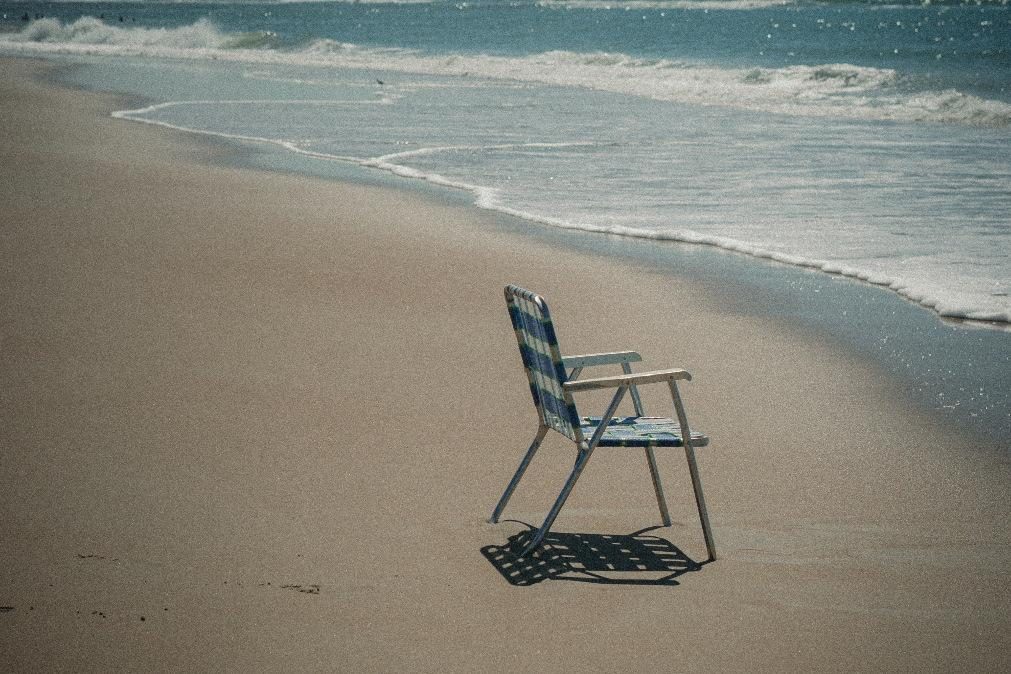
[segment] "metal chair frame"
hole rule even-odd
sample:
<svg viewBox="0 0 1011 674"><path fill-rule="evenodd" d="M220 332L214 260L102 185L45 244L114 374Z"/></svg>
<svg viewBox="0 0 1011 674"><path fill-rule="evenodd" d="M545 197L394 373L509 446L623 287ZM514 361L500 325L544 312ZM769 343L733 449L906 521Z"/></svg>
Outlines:
<svg viewBox="0 0 1011 674"><path fill-rule="evenodd" d="M494 510L490 522L496 523L549 430L554 430L574 441L578 450L575 464L546 518L523 551L524 556L540 545L565 503L596 447L630 446L623 439L610 434L617 410L626 393L630 394L635 415L621 421L633 425L643 420L665 427L662 440L638 439L631 446L644 447L647 462L663 524L670 527L671 521L654 452L656 446L682 446L685 452L699 516L710 561L716 559L715 547L702 489L694 448L708 444L707 436L691 432L677 382L691 380L691 375L682 368L632 373L631 363L642 361L641 355L633 351L624 351L561 357L547 303L536 293L511 285L505 288L505 297L539 417L539 427L532 442ZM645 417L637 386L665 382L669 388L677 421ZM616 390L599 423L593 418L578 416L572 393L611 388ZM623 374L578 380L585 367L620 364ZM582 429L594 427L588 439Z"/></svg>

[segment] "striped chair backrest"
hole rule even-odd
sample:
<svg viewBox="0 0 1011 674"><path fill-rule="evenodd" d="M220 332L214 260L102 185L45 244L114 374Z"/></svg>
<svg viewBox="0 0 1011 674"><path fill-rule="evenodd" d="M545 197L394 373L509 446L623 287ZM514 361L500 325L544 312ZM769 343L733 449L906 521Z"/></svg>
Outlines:
<svg viewBox="0 0 1011 674"><path fill-rule="evenodd" d="M567 378L547 304L541 297L532 292L510 284L504 291L510 316L528 378L535 405L544 424L577 442L582 440L578 415L571 393L565 391L562 384Z"/></svg>

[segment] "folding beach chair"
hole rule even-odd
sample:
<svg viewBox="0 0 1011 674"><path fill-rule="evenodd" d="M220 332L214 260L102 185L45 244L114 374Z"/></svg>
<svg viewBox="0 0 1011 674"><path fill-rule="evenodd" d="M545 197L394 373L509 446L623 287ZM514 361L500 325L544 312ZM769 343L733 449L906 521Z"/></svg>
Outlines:
<svg viewBox="0 0 1011 674"><path fill-rule="evenodd" d="M705 504L694 448L708 444L708 438L700 433L691 432L676 381L692 379L690 374L680 368L632 374L630 363L641 361L639 353L629 351L562 357L546 301L535 293L510 285L505 288L505 297L539 419L539 426L535 437L492 514L491 522L498 522L502 512L548 431L554 430L575 442L577 450L575 465L549 513L522 553L526 555L541 543L563 506L595 449L599 447L643 448L645 453L663 523L667 527L671 522L653 450L658 447L684 447L706 545L710 560L717 558ZM665 382L669 387L677 420L645 416L636 385ZM572 397L575 392L615 388L614 396L601 417L581 417ZM578 380L584 367L620 364L624 374ZM626 392L631 393L635 416L614 416Z"/></svg>

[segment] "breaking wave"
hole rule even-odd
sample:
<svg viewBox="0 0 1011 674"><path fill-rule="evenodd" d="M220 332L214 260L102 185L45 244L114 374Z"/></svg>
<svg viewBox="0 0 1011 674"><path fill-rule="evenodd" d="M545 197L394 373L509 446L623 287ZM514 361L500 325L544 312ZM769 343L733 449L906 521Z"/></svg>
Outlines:
<svg viewBox="0 0 1011 674"><path fill-rule="evenodd" d="M215 49L225 50L246 49L255 50L277 46L276 36L268 32L242 33L224 33L209 20L201 18L192 24L173 28L153 28L118 25L107 23L99 18L87 16L66 24L54 18L44 18L33 21L21 32L3 36L0 40L0 46L7 44L29 47L36 45L43 50L57 50L62 46L67 53L79 52L86 53L89 46L121 47L128 48L132 54L145 48L172 49L183 51Z"/></svg>
<svg viewBox="0 0 1011 674"><path fill-rule="evenodd" d="M780 68L722 68L665 59L640 58L621 53L553 51L522 56L431 54L400 48L367 48L322 38L296 47L284 46L270 32L226 33L206 18L178 28L150 28L114 25L91 16L67 24L47 17L30 23L20 32L0 35L0 50L83 55L121 55L200 59L213 58L244 62L357 68L462 77L480 77L593 89L689 105L716 106L800 116L963 124L991 127L1011 126L1011 104L985 99L952 90L917 90L902 86L902 78L894 70L842 64L798 65Z"/></svg>

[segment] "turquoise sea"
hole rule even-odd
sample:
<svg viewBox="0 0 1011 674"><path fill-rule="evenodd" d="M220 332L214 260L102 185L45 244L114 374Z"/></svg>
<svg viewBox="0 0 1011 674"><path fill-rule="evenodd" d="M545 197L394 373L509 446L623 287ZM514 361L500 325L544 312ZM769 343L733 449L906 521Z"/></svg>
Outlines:
<svg viewBox="0 0 1011 674"><path fill-rule="evenodd" d="M937 412L1004 440L1011 439L1011 61L1011 7L1004 3L739 0L292 2L12 2L0 3L0 53L70 60L76 84L132 94L145 102L116 116L259 144L287 167L321 174L351 170L446 189L478 206L522 218L536 234L719 283L726 273L728 301L747 302L741 283L762 297L762 304L872 356Z"/></svg>

